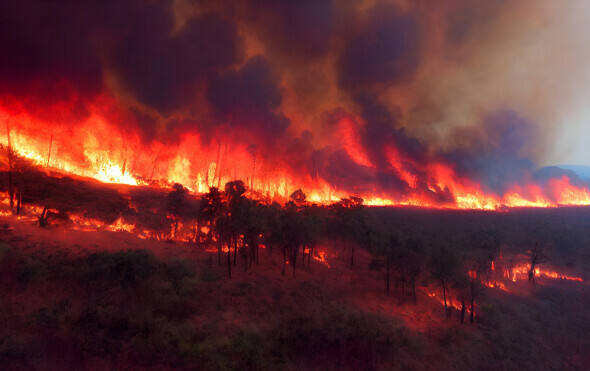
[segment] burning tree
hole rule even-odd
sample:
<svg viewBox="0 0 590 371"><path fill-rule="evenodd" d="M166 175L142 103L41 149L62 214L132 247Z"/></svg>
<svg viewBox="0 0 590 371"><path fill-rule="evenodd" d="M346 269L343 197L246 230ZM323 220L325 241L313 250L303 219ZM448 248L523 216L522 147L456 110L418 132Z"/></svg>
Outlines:
<svg viewBox="0 0 590 371"><path fill-rule="evenodd" d="M243 222L240 211L246 199L243 196L246 191L246 188L242 180L237 180L235 181L229 182L225 185L225 189L224 191L228 206L227 210L227 214L225 219L226 223L226 227L229 231L230 237L234 247L233 263L234 267L236 264L239 241L241 232L243 229ZM230 249L228 248L228 254ZM243 245L243 238L242 243Z"/></svg>
<svg viewBox="0 0 590 371"><path fill-rule="evenodd" d="M173 230L173 238L176 238L178 230L179 223L182 215L185 208L184 203L185 198L189 190L185 188L180 184L176 183L173 185L173 189L167 196L167 210L170 216L172 217L174 225Z"/></svg>
<svg viewBox="0 0 590 371"><path fill-rule="evenodd" d="M258 257L260 237L267 229L266 225L267 221L266 215L267 211L266 207L255 200L245 199L240 205L238 218L243 222L243 233L244 249L246 244L247 244L249 248L248 251L244 251L247 259L249 256L249 265L251 271L252 269L253 260L258 264Z"/></svg>
<svg viewBox="0 0 590 371"><path fill-rule="evenodd" d="M535 267L539 264L546 263L548 260L548 256L544 252L542 247L539 241L535 241L527 252L529 256L529 262L530 266L528 276L530 281L531 279L533 283L536 287L536 284L534 279L535 273Z"/></svg>
<svg viewBox="0 0 590 371"><path fill-rule="evenodd" d="M431 275L430 279L440 282L443 292L443 298L445 310L445 315L448 320L451 316L451 311L447 302L447 293L449 293L449 285L455 276L457 267L457 258L454 252L445 246L441 246L432 250L430 265L431 271Z"/></svg>
<svg viewBox="0 0 590 371"><path fill-rule="evenodd" d="M320 237L324 231L324 219L321 214L322 209L313 203L312 205L304 207L302 211L304 220L304 230L303 263L305 263L305 253L307 250L308 270L310 269L311 259L313 258L316 246Z"/></svg>
<svg viewBox="0 0 590 371"><path fill-rule="evenodd" d="M201 202L200 216L207 224L208 229L207 234L207 242L212 243L215 239L218 251L218 265L221 265L221 255L222 245L219 227L219 219L222 215L224 206L221 193L217 187L211 187L208 193L203 196ZM229 275L231 279L231 271Z"/></svg>
<svg viewBox="0 0 590 371"><path fill-rule="evenodd" d="M287 255L287 250L289 253L289 261L292 266L293 278L295 278L295 273L297 257L300 248L304 245L305 237L305 220L302 212L306 206L306 196L300 189L291 194L290 199L285 206L284 212L282 214L282 219L281 223L284 238L283 251L284 258L283 273L284 274Z"/></svg>

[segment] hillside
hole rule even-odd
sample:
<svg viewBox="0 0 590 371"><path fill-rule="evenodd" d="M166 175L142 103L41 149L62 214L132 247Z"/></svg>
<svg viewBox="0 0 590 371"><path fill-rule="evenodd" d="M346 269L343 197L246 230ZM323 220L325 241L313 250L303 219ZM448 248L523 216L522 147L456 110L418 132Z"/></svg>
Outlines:
<svg viewBox="0 0 590 371"><path fill-rule="evenodd" d="M281 274L281 251L261 251L258 263L245 270L239 258L231 281L226 276L226 268L211 262L209 253L191 243L159 241L139 238L127 232L80 231L59 227L41 228L25 218L5 217L1 233L1 289L0 319L4 325L0 334L0 357L7 368L63 369L68 368L113 368L286 369L413 369L418 370L471 369L581 369L587 364L590 345L586 335L590 325L588 312L590 284L538 277L536 288L528 281L512 283L509 292L487 288L477 305L475 323L460 325L458 309L447 321L439 298L428 295L436 285L417 287L417 304L393 286L389 297L385 294L384 270L373 265L371 255L361 249L352 268L327 241L320 246L327 254L327 264L313 259L309 268L299 268L295 277Z"/></svg>

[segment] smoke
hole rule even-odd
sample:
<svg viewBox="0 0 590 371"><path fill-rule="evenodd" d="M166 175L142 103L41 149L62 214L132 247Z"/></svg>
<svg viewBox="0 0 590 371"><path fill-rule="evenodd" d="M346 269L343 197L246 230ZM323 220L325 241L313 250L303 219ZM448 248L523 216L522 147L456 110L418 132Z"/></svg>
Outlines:
<svg viewBox="0 0 590 371"><path fill-rule="evenodd" d="M523 156L530 139L534 137L534 127L531 122L511 111L502 111L486 117L481 124L465 129L458 130L456 135L464 138L470 147L464 147L445 154L445 158L454 164L458 174L473 180L488 187L487 191L493 191L501 195L508 191L507 187L517 184L525 185L525 181L529 181L535 169L532 161L528 158Z"/></svg>
<svg viewBox="0 0 590 371"><path fill-rule="evenodd" d="M216 115L223 121L227 122L230 126L244 129L258 134L262 137L272 139L283 134L290 124L289 119L277 111L280 106L282 99L281 90L272 75L268 62L261 56L257 56L248 60L244 66L237 71L233 71L217 76L210 81L208 93L208 98Z"/></svg>
<svg viewBox="0 0 590 371"><path fill-rule="evenodd" d="M176 143L185 133L197 133L204 147L227 141L249 147L253 157L260 155L269 163L284 165L304 179L322 179L335 188L352 192L381 192L403 198L410 192L419 192L431 199L447 203L450 190L433 186L428 170L434 163L449 165L459 176L479 183L486 190L502 194L512 185L564 175L558 171L537 173L539 166L566 161L587 163L587 145L571 146L583 136L590 113L585 85L590 81L590 54L583 37L590 8L581 0L564 3L515 1L391 1L387 0L344 2L327 0L218 2L181 0L167 1L81 2L65 1L25 1L0 3L0 98L4 110L25 111L43 121L74 126L99 108L103 116L148 144L155 140L165 144ZM347 138L340 137L339 120L349 120Z"/></svg>

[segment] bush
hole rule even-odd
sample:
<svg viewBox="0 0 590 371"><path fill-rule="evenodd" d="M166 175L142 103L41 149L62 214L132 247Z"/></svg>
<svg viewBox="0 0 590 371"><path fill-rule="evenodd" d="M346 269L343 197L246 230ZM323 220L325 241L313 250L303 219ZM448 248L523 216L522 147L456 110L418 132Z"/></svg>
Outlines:
<svg viewBox="0 0 590 371"><path fill-rule="evenodd" d="M112 253L101 253L93 254L86 258L82 259L73 266L73 273L77 279L87 283L98 284L103 290L113 286L134 287L154 274L159 267L159 263L156 259L153 254L145 250L127 250L127 251Z"/></svg>
<svg viewBox="0 0 590 371"><path fill-rule="evenodd" d="M405 349L410 352L417 352L420 348L416 341L404 327L399 325L394 319L382 315L358 311L332 303L326 307L316 308L309 313L292 313L278 320L274 327L270 332L274 346L273 353L279 359L286 359L296 367L333 368L356 369L372 369L381 364L387 364L400 355L400 349Z"/></svg>

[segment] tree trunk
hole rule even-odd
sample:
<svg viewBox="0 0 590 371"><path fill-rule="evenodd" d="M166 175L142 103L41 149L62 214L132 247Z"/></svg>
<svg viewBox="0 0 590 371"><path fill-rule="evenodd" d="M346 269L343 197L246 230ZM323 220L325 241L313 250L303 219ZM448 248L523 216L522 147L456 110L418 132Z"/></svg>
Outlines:
<svg viewBox="0 0 590 371"><path fill-rule="evenodd" d="M354 255L355 247L354 242L351 246L351 255L350 264L352 270L354 263Z"/></svg>
<svg viewBox="0 0 590 371"><path fill-rule="evenodd" d="M47 221L46 217L47 207L44 207L44 208L40 217L39 218L39 225L43 227L47 225Z"/></svg>
<svg viewBox="0 0 590 371"><path fill-rule="evenodd" d="M157 164L160 154L160 152L159 151L154 161L154 163L151 174L149 180L151 181L154 175Z"/></svg>
<svg viewBox="0 0 590 371"><path fill-rule="evenodd" d="M417 299L415 283L415 279L412 279L412 287L413 299L413 303L416 304L417 304Z"/></svg>
<svg viewBox="0 0 590 371"><path fill-rule="evenodd" d="M228 274L230 281L231 279L231 249L229 244L228 247L227 258Z"/></svg>
<svg viewBox="0 0 590 371"><path fill-rule="evenodd" d="M233 237L234 247L233 264L235 266L236 266L237 252L237 235L234 234Z"/></svg>
<svg viewBox="0 0 590 371"><path fill-rule="evenodd" d="M218 266L221 266L221 259L222 245L220 236L218 234L217 238L218 256Z"/></svg>
<svg viewBox="0 0 590 371"><path fill-rule="evenodd" d="M256 260L256 264L259 265L259 237L257 234L255 237L255 248Z"/></svg>
<svg viewBox="0 0 590 371"><path fill-rule="evenodd" d="M404 270L402 267L401 271L401 275L402 291L402 300L405 301L405 277Z"/></svg>
<svg viewBox="0 0 590 371"><path fill-rule="evenodd" d="M449 312L446 297L446 286L445 281L442 281L443 291L444 306L445 310L445 316L447 319L451 316L449 316Z"/></svg>
<svg viewBox="0 0 590 371"><path fill-rule="evenodd" d="M22 199L22 195L18 191L17 189L16 195L17 201L16 210L16 214L19 215L20 213Z"/></svg>
<svg viewBox="0 0 590 371"><path fill-rule="evenodd" d="M241 248L241 255L243 256L244 260L244 271L245 273L248 269L248 259L249 255L247 250L246 249L246 243L245 245L246 240L246 236L244 236L243 242Z"/></svg>
<svg viewBox="0 0 590 371"><path fill-rule="evenodd" d="M389 298L390 292L390 265L389 256L387 256L386 259L386 289L387 295Z"/></svg>
<svg viewBox="0 0 590 371"><path fill-rule="evenodd" d="M535 278L534 280L535 273L535 271L534 269L535 265L533 264L531 264L531 268L529 272L529 280L532 280L533 283L536 288Z"/></svg>
<svg viewBox="0 0 590 371"><path fill-rule="evenodd" d="M7 150L7 154L9 166L8 178L9 178L9 200L11 212L14 214L15 213L14 206L14 192L15 192L13 184L13 167L12 150L10 134L10 127L7 121L7 142L8 146Z"/></svg>
<svg viewBox="0 0 590 371"><path fill-rule="evenodd" d="M283 277L285 275L286 265L287 258L286 255L286 244L283 244L283 266L282 273Z"/></svg>
<svg viewBox="0 0 590 371"><path fill-rule="evenodd" d="M252 267L254 262L256 258L256 249L254 239L254 233L252 233L250 237L250 259L249 266L251 273L252 271Z"/></svg>
<svg viewBox="0 0 590 371"><path fill-rule="evenodd" d="M47 160L46 166L49 166L51 154L52 149L53 135L53 128L51 134L50 139L49 148Z"/></svg>
<svg viewBox="0 0 590 371"><path fill-rule="evenodd" d="M464 324L465 317L465 313L466 309L465 300L463 296L461 299L461 318L460 320L461 324Z"/></svg>
<svg viewBox="0 0 590 371"><path fill-rule="evenodd" d="M219 175L220 166L219 159L220 159L221 147L222 143L220 141L218 148L218 150L215 169L213 180L214 185L217 178L217 187L219 187L219 179L218 175Z"/></svg>
<svg viewBox="0 0 590 371"><path fill-rule="evenodd" d="M303 245L302 250L302 261L304 265L305 259L305 254L306 256L305 252L306 250L306 245Z"/></svg>
<svg viewBox="0 0 590 371"><path fill-rule="evenodd" d="M293 279L295 278L296 262L297 257L298 253L297 248L295 248L292 255L293 259L292 264L292 269Z"/></svg>
<svg viewBox="0 0 590 371"><path fill-rule="evenodd" d="M470 324L473 324L474 320L474 309L475 293L475 289L473 280L471 284L472 286L471 300L470 311Z"/></svg>

